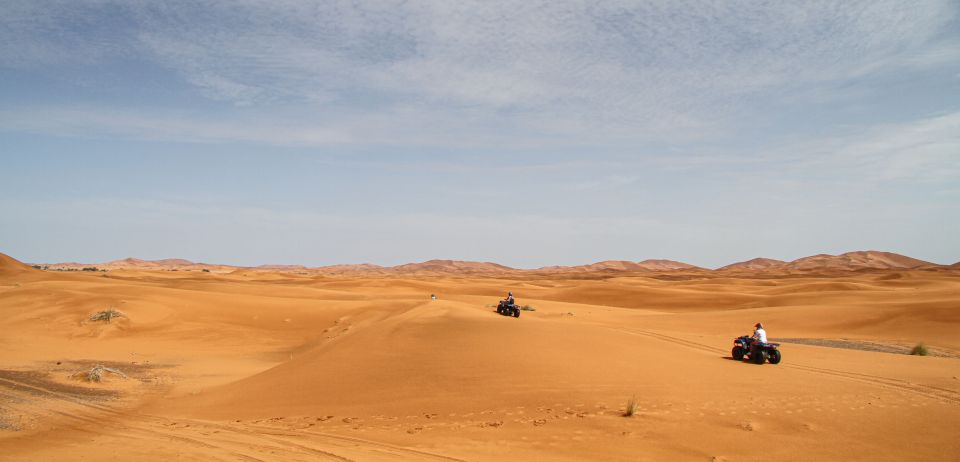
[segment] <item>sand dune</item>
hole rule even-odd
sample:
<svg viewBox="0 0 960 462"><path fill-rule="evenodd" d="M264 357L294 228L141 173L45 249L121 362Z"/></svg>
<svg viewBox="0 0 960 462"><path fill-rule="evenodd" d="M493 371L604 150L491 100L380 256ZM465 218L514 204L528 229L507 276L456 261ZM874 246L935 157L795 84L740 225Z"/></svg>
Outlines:
<svg viewBox="0 0 960 462"><path fill-rule="evenodd" d="M365 273L376 275L391 274L437 273L458 274L507 274L520 272L529 274L627 272L672 272L703 269L696 266L672 260L650 259L636 262L621 260L608 260L585 265L565 266L549 266L531 270L517 269L495 263L454 260L431 260L419 263L411 263L388 267L371 264L343 264L314 267L307 267L302 265L266 264L253 267L198 263L183 259L143 260L134 257L102 263L57 263L43 265L55 270L78 270L91 267L106 270L131 269L144 270L233 272L243 270L329 274ZM869 251L857 251L836 255L821 254L802 258L789 262L766 258L757 258L724 266L715 271L775 271L778 275L785 271L850 271L870 269L934 268L940 265L889 252Z"/></svg>
<svg viewBox="0 0 960 462"><path fill-rule="evenodd" d="M0 276L10 276L37 271L35 269L7 255L0 253Z"/></svg>
<svg viewBox="0 0 960 462"><path fill-rule="evenodd" d="M0 446L4 460L240 460L257 461L340 460L952 460L960 457L955 431L960 421L960 269L804 270L800 272L675 270L669 271L524 272L445 261L427 262L405 272L363 271L317 274L249 268L223 273L123 269L102 273L38 271L0 254ZM764 321L772 338L783 339L784 363L759 366L729 360L732 337L748 332L755 321ZM497 315L492 306L509 289L534 309L514 318ZM123 372L129 377L107 376L102 383L79 382L69 376L99 363ZM112 307L124 315L109 322L89 321L90 314ZM924 341L932 356L898 354ZM634 417L621 415L631 397L638 403ZM843 257L855 260L899 259L875 255ZM463 273L445 272L460 265Z"/></svg>
<svg viewBox="0 0 960 462"><path fill-rule="evenodd" d="M781 267L787 264L787 262L780 260L765 258L756 258L749 260L735 263L721 267L717 270L747 270L751 271L762 270Z"/></svg>
<svg viewBox="0 0 960 462"><path fill-rule="evenodd" d="M797 270L830 268L851 269L869 268L880 269L915 268L936 265L932 263L889 252L869 251L860 251L841 254L836 256L823 254L802 258L791 262L784 267Z"/></svg>
<svg viewBox="0 0 960 462"><path fill-rule="evenodd" d="M569 266L552 266L540 268L538 272L608 272L613 271L632 272L655 271L669 271L689 269L695 269L695 266L680 262L669 260L646 260L638 262L619 260L608 260L587 265Z"/></svg>
<svg viewBox="0 0 960 462"><path fill-rule="evenodd" d="M391 271L402 273L425 272L442 272L475 273L495 273L509 271L513 271L513 269L502 265L488 262L474 262L454 260L432 260L424 262L399 265L390 268Z"/></svg>

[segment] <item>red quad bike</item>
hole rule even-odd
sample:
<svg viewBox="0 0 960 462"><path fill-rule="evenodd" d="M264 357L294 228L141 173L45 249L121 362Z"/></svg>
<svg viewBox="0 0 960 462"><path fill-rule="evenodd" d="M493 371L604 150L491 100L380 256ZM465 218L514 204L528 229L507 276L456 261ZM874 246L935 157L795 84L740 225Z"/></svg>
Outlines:
<svg viewBox="0 0 960 462"><path fill-rule="evenodd" d="M757 364L762 364L767 360L772 364L778 364L781 360L781 354L778 348L779 343L759 343L749 336L742 336L734 339L734 346L731 353L734 360L741 360L746 359Z"/></svg>

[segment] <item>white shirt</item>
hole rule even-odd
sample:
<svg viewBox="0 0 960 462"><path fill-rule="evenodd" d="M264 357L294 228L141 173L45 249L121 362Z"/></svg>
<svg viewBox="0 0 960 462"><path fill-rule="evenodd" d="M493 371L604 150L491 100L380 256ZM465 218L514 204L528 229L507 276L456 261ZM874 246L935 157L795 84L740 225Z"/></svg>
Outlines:
<svg viewBox="0 0 960 462"><path fill-rule="evenodd" d="M762 328L757 328L752 337L761 343L767 343L767 336L765 330Z"/></svg>

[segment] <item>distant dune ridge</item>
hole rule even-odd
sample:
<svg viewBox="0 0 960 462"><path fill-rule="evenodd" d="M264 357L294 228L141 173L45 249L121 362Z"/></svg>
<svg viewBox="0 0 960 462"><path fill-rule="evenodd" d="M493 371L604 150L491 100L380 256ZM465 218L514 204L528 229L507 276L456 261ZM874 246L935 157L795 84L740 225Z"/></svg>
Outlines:
<svg viewBox="0 0 960 462"><path fill-rule="evenodd" d="M698 269L698 267L686 263L669 260L646 260L638 262L619 260L608 260L587 265L569 266L552 266L540 268L539 271L578 272L609 271L668 271L690 269Z"/></svg>
<svg viewBox="0 0 960 462"><path fill-rule="evenodd" d="M717 269L720 270L765 270L765 269L781 267L787 264L788 262L780 260L765 258L755 258L747 261L735 263Z"/></svg>
<svg viewBox="0 0 960 462"><path fill-rule="evenodd" d="M488 262L477 262L453 260L435 260L437 259L419 263L412 263L395 266L389 269L398 272L418 272L422 271L443 272L494 273L508 271L514 271L514 269L506 266Z"/></svg>
<svg viewBox="0 0 960 462"><path fill-rule="evenodd" d="M59 263L44 265L51 269L76 270L88 267L110 270L128 269L141 270L204 270L222 272L244 271L297 272L339 274L356 272L409 274L414 273L441 273L492 274L516 272L560 273L621 272L648 272L709 270L683 262L663 259L651 259L640 261L608 260L585 265L563 266L548 266L530 270L514 268L491 262L483 262L437 259L388 267L371 264L342 264L314 267L308 267L303 265L267 264L251 267L202 263L198 263L183 259L144 260L135 258L127 258L103 263ZM945 267L955 268L960 267L960 262L950 265L940 265L891 252L873 251L855 251L836 255L822 254L799 258L790 262L762 257L727 265L713 271L791 271L885 269L905 269ZM25 268L31 268L17 262Z"/></svg>
<svg viewBox="0 0 960 462"><path fill-rule="evenodd" d="M904 269L939 266L933 263L889 252L871 251L858 251L841 254L836 256L822 254L799 259L787 264L785 268L798 270L809 269L832 268L841 269L860 269L865 268L888 269Z"/></svg>

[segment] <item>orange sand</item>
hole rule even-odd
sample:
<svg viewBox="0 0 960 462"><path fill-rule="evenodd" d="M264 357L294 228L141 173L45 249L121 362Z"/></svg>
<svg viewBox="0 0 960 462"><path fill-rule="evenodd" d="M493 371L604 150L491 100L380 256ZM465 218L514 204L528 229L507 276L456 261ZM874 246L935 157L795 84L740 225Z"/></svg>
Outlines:
<svg viewBox="0 0 960 462"><path fill-rule="evenodd" d="M960 270L943 268L793 274L755 271L588 272L463 274L355 272L321 275L258 271L218 273L116 270L105 273L38 272L0 254L0 461L78 460L291 461L336 460L960 460ZM755 321L764 321L771 338L832 339L907 347L924 341L938 357L784 343L782 364L757 366L729 359L733 336L749 333ZM91 384L69 379L70 374L99 362L116 367L129 375ZM537 309L516 319L498 315L492 306L508 290ZM88 321L89 315L112 306L127 315L109 323ZM633 418L620 415L632 396L639 405Z"/></svg>

